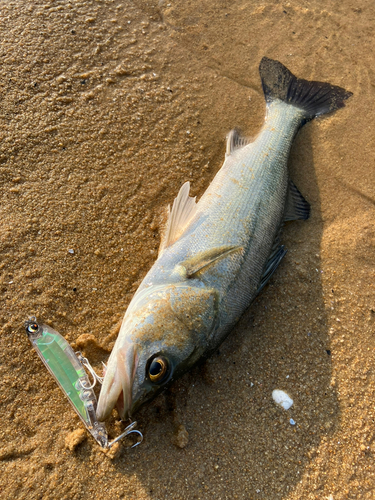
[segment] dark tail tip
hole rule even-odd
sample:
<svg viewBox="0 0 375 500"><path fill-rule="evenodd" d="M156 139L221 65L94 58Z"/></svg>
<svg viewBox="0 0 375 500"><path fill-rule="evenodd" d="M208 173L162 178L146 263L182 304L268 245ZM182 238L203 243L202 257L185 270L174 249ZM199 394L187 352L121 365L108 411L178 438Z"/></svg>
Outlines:
<svg viewBox="0 0 375 500"><path fill-rule="evenodd" d="M340 87L323 82L309 81L295 77L284 65L277 61L264 57L261 61L259 69L264 93L267 102L271 102L278 99L302 109L306 112L306 120L312 119L316 116L330 112L345 106L344 101L350 97L352 93Z"/></svg>

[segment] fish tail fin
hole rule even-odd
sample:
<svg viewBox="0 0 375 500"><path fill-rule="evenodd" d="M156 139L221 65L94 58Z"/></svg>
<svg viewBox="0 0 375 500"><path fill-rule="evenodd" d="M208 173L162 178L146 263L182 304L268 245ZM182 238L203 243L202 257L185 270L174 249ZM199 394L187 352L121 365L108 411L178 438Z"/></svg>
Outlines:
<svg viewBox="0 0 375 500"><path fill-rule="evenodd" d="M268 103L276 100L280 100L299 108L305 112L304 122L308 121L319 115L331 112L339 108L344 107L344 101L350 97L352 93L340 87L323 82L311 81L300 79L295 76L282 64L278 61L263 57L260 64L259 69L266 101Z"/></svg>

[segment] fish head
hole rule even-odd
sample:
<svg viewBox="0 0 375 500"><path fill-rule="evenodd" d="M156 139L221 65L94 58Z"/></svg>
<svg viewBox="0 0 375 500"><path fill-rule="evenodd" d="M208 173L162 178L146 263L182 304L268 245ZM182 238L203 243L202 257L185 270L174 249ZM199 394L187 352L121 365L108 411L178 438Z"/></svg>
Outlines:
<svg viewBox="0 0 375 500"><path fill-rule="evenodd" d="M130 417L142 405L153 398L170 383L191 368L207 351L208 340L214 330L217 316L217 294L214 290L189 286L169 286L156 294L152 294L136 308L130 308L124 318L118 338L109 359L97 407L97 416L100 421L105 420L116 404L122 420Z"/></svg>

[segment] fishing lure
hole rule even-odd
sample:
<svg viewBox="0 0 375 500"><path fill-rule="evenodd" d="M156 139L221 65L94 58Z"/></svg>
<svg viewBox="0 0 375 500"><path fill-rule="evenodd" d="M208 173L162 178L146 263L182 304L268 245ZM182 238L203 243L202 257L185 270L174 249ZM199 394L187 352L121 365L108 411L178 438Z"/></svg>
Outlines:
<svg viewBox="0 0 375 500"><path fill-rule="evenodd" d="M98 421L96 414L97 399L93 388L97 381L101 384L102 378L97 375L86 358L79 352L75 353L69 343L56 331L47 325L38 323L34 316L25 322L25 329L31 343L51 375L53 376L87 429L101 447L108 448L127 435L135 432L142 438L131 447L134 447L141 443L143 439L141 432L135 429L136 422L132 422L123 433L112 441L109 441L107 431L104 423ZM91 383L86 371L85 366L93 377L93 382Z"/></svg>

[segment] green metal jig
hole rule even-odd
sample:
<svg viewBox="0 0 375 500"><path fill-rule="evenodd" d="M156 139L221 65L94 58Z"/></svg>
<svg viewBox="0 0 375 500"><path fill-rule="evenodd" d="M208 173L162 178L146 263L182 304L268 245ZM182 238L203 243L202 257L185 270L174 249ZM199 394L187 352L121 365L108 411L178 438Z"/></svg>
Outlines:
<svg viewBox="0 0 375 500"><path fill-rule="evenodd" d="M93 389L97 381L101 384L102 378L97 375L86 358L82 356L80 352L75 353L69 343L56 331L47 325L38 323L35 317L31 317L25 324L26 332L33 346L49 372L55 379L88 430L101 447L108 448L127 435L133 433L137 434L142 438L131 447L134 447L141 443L143 439L141 432L135 429L136 422L132 422L121 435L109 442L105 424L98 421L96 415L97 399ZM92 385L84 368L88 369L94 380Z"/></svg>

